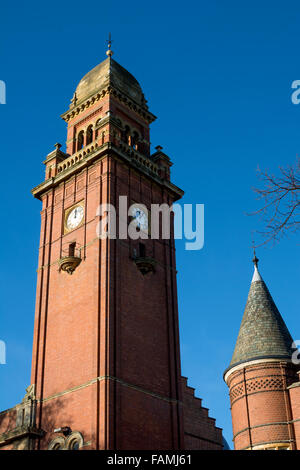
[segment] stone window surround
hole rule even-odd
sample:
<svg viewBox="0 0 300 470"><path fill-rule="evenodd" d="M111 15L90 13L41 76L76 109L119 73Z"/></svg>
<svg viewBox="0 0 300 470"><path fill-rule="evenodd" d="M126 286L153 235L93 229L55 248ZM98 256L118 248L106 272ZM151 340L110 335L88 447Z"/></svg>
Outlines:
<svg viewBox="0 0 300 470"><path fill-rule="evenodd" d="M66 437L62 436L59 436L55 438L49 443L48 450L72 450L71 447L74 442L75 441L79 443L79 449L84 446L84 441L83 437L81 433L77 431L73 431L70 435ZM55 447L58 443L61 446L60 449L55 449Z"/></svg>

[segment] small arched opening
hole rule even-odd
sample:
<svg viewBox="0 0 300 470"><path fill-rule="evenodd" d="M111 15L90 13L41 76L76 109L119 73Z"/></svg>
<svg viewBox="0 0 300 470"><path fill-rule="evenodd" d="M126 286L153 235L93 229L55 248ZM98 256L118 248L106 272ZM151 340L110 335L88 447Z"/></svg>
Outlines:
<svg viewBox="0 0 300 470"><path fill-rule="evenodd" d="M93 140L93 126L91 125L87 128L86 139L86 145L90 144Z"/></svg>
<svg viewBox="0 0 300 470"><path fill-rule="evenodd" d="M130 145L131 138L130 134L130 130L129 126L126 125L123 132L123 141L128 145Z"/></svg>
<svg viewBox="0 0 300 470"><path fill-rule="evenodd" d="M136 150L138 150L138 148L139 136L137 132L134 132L131 139L131 143L132 147Z"/></svg>
<svg viewBox="0 0 300 470"><path fill-rule="evenodd" d="M78 135L77 142L77 151L81 150L83 148L84 144L84 132L82 131L80 131Z"/></svg>

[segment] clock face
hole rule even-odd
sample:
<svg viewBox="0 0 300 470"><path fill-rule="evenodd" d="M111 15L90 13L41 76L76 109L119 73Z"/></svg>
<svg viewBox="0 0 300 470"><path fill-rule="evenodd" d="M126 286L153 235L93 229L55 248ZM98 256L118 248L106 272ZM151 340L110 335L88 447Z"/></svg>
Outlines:
<svg viewBox="0 0 300 470"><path fill-rule="evenodd" d="M72 211L68 214L66 222L66 226L68 230L72 230L76 228L82 222L84 215L84 211L82 206L78 206L71 210Z"/></svg>
<svg viewBox="0 0 300 470"><path fill-rule="evenodd" d="M148 229L148 219L147 215L142 209L138 207L134 207L132 211L133 220L138 228L143 231L147 231Z"/></svg>

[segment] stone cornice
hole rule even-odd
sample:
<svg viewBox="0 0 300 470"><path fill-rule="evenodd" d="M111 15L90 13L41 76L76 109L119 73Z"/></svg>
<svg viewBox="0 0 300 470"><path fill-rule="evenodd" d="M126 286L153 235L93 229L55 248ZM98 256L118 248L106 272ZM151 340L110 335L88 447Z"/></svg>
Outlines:
<svg viewBox="0 0 300 470"><path fill-rule="evenodd" d="M83 117L80 116L77 120L72 123L72 125L77 125L75 126L81 125L90 120L91 118L96 116L101 113L102 109L102 107L96 109L89 114Z"/></svg>
<svg viewBox="0 0 300 470"><path fill-rule="evenodd" d="M78 115L87 109L97 101L100 101L106 94L111 95L118 100L129 109L134 111L141 116L148 122L150 123L156 120L156 116L146 109L142 107L138 104L131 98L127 95L111 85L104 85L98 92L94 93L85 99L81 102L72 107L61 115L61 118L67 122L74 117Z"/></svg>
<svg viewBox="0 0 300 470"><path fill-rule="evenodd" d="M46 159L42 162L45 164L52 160L56 158L61 161L65 160L64 159L69 157L70 155L59 150L55 150L53 151L47 155Z"/></svg>
<svg viewBox="0 0 300 470"><path fill-rule="evenodd" d="M256 365L270 363L283 363L292 364L292 361L283 357L277 356L278 357L268 358L263 357L259 358L255 358L252 360L247 361L232 365L232 366L227 368L224 373L223 376L224 381L228 384L228 378L235 372L241 369L242 369Z"/></svg>
<svg viewBox="0 0 300 470"><path fill-rule="evenodd" d="M300 382L296 382L287 387L289 389L300 387Z"/></svg>
<svg viewBox="0 0 300 470"><path fill-rule="evenodd" d="M96 377L84 383L55 394L42 399L36 400L40 403L44 403L49 401L60 397L81 389L88 387L97 383L97 382L108 381L113 381L118 383L123 386L133 389L137 391L154 397L166 402L173 403L177 403L183 406L183 402L174 397L174 398L156 393L150 390L141 387L132 383L127 382L117 377L108 375L104 375L102 376Z"/></svg>
<svg viewBox="0 0 300 470"><path fill-rule="evenodd" d="M22 439L25 437L42 437L45 433L44 431L35 427L27 426L21 426L0 435L0 446L6 445L13 441L20 439Z"/></svg>
<svg viewBox="0 0 300 470"><path fill-rule="evenodd" d="M184 193L181 189L169 181L163 179L143 163L144 161L150 165L155 165L150 158L140 155L135 151L131 149L128 153L120 148L109 142L99 147L94 146L92 150L84 155L83 154L86 149L81 150L82 156L76 163L76 156L79 152L69 157L62 163L65 164L71 159L75 162L61 171L54 177L48 179L32 189L33 196L40 200L43 194L55 187L59 184L93 163L96 160L103 158L109 154L114 154L134 168L147 176L157 183L158 185L163 186L175 196L174 200L180 199Z"/></svg>

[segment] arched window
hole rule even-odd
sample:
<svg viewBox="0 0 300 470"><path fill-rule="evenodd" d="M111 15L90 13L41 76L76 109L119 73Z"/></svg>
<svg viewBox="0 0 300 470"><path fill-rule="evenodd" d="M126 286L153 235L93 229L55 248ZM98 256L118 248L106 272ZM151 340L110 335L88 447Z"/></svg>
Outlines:
<svg viewBox="0 0 300 470"><path fill-rule="evenodd" d="M72 432L68 438L66 440L65 449L70 450L78 450L83 447L84 442L83 437L80 432Z"/></svg>
<svg viewBox="0 0 300 470"><path fill-rule="evenodd" d="M134 132L131 139L131 143L132 147L136 150L138 150L138 146L139 136L137 132Z"/></svg>
<svg viewBox="0 0 300 470"><path fill-rule="evenodd" d="M65 447L65 439L63 436L59 436L53 440L49 443L48 450L63 450Z"/></svg>
<svg viewBox="0 0 300 470"><path fill-rule="evenodd" d="M72 450L79 450L80 446L80 442L76 439L74 439L69 445L69 449Z"/></svg>
<svg viewBox="0 0 300 470"><path fill-rule="evenodd" d="M90 144L93 140L93 126L91 125L87 128L86 139L86 145Z"/></svg>
<svg viewBox="0 0 300 470"><path fill-rule="evenodd" d="M99 118L96 123L95 126L95 131L94 140L96 140L100 134L99 125L100 127L101 119L103 118Z"/></svg>
<svg viewBox="0 0 300 470"><path fill-rule="evenodd" d="M78 450L83 447L84 443L84 441L83 437L81 433L76 431L74 431L67 437L59 436L54 439L49 443L48 450Z"/></svg>
<svg viewBox="0 0 300 470"><path fill-rule="evenodd" d="M126 125L123 132L123 140L126 144L130 145L130 130L129 126Z"/></svg>
<svg viewBox="0 0 300 470"><path fill-rule="evenodd" d="M62 447L60 443L56 443L52 448L52 450L62 450Z"/></svg>
<svg viewBox="0 0 300 470"><path fill-rule="evenodd" d="M84 142L84 132L82 131L80 131L78 135L77 142L77 151L81 150L83 148Z"/></svg>

